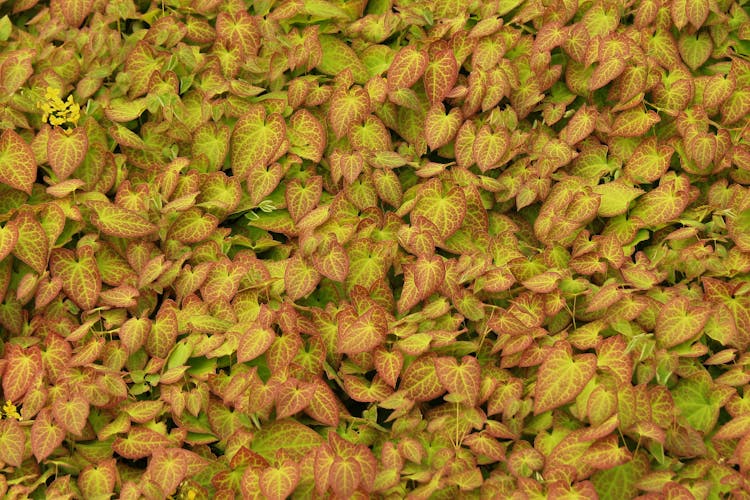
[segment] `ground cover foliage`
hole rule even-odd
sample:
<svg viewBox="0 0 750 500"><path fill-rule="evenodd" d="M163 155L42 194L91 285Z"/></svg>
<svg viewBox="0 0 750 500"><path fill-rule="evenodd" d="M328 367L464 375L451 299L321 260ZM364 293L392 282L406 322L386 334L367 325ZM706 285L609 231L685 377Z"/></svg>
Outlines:
<svg viewBox="0 0 750 500"><path fill-rule="evenodd" d="M747 498L750 463L750 130L750 22L743 0L582 1L466 0L54 0L0 0L0 375L0 494L12 498L370 498Z"/></svg>

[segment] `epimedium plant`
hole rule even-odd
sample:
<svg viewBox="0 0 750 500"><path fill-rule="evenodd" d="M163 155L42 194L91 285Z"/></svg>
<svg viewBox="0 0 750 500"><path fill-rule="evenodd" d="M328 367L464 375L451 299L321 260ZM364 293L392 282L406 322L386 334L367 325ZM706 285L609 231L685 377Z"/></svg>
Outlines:
<svg viewBox="0 0 750 500"><path fill-rule="evenodd" d="M3 417L0 421L0 493L11 498L255 498L515 498L747 498L750 464L750 281L750 138L746 129L750 102L750 19L742 0L548 1L498 0L162 0L0 1L0 332Z"/></svg>

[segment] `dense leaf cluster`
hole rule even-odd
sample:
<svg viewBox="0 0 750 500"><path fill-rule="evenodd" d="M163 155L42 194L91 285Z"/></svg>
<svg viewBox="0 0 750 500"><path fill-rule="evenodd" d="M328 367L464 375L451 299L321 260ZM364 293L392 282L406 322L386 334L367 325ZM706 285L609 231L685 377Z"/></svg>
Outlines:
<svg viewBox="0 0 750 500"><path fill-rule="evenodd" d="M741 0L54 0L0 0L0 421L0 496L43 498L442 498L746 498L750 493L750 124L750 18Z"/></svg>

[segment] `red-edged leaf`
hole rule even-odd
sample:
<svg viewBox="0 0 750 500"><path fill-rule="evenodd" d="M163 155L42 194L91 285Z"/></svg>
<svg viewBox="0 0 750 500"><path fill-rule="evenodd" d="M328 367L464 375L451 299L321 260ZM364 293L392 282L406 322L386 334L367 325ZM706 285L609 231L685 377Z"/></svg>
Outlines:
<svg viewBox="0 0 750 500"><path fill-rule="evenodd" d="M661 120L658 114L653 111L645 111L638 107L621 112L617 115L612 126L611 134L614 136L627 137L637 137L645 134L653 125Z"/></svg>
<svg viewBox="0 0 750 500"><path fill-rule="evenodd" d="M313 264L320 274L334 281L343 282L346 278L349 272L349 258L343 246L334 239L326 239L318 248L313 256Z"/></svg>
<svg viewBox="0 0 750 500"><path fill-rule="evenodd" d="M426 52L418 50L410 45L401 48L395 56L388 70L387 74L388 86L389 90L394 90L404 88L409 88L421 78L427 67L428 59Z"/></svg>
<svg viewBox="0 0 750 500"><path fill-rule="evenodd" d="M452 49L445 49L433 55L431 59L427 64L424 72L423 81L429 102L433 106L441 102L453 88L458 76L458 65Z"/></svg>
<svg viewBox="0 0 750 500"><path fill-rule="evenodd" d="M146 352L152 356L166 358L170 351L174 345L178 332L179 326L176 312L174 302L168 300L163 303L157 314L145 343Z"/></svg>
<svg viewBox="0 0 750 500"><path fill-rule="evenodd" d="M674 152L674 148L668 145L658 145L656 137L651 136L645 139L636 149L626 163L624 170L625 175L634 182L641 183L650 183L660 178L667 170Z"/></svg>
<svg viewBox="0 0 750 500"><path fill-rule="evenodd" d="M42 360L41 353L38 346L33 346L28 348L24 348L16 344L9 343L5 347L5 358L7 362L2 378L2 382L3 392L6 400L14 401L18 401L22 399L36 376L42 373Z"/></svg>
<svg viewBox="0 0 750 500"><path fill-rule="evenodd" d="M706 20L710 11L710 5L709 0L686 0L686 16L690 23L696 28L700 28Z"/></svg>
<svg viewBox="0 0 750 500"><path fill-rule="evenodd" d="M158 484L165 495L170 495L174 493L188 474L188 464L184 449L170 448L164 449L160 448L155 450L150 460L145 474L152 480Z"/></svg>
<svg viewBox="0 0 750 500"><path fill-rule="evenodd" d="M6 224L4 227L0 228L0 262L11 253L17 243L19 236L17 224Z"/></svg>
<svg viewBox="0 0 750 500"><path fill-rule="evenodd" d="M312 266L308 264L300 254L296 254L289 259L285 269L284 278L285 289L288 296L291 300L297 300L310 294L316 287L320 281L320 273Z"/></svg>
<svg viewBox="0 0 750 500"><path fill-rule="evenodd" d="M59 181L67 179L82 163L86 155L89 142L85 127L78 127L69 132L65 131L59 127L55 127L50 131L47 146L47 151L48 161Z"/></svg>
<svg viewBox="0 0 750 500"><path fill-rule="evenodd" d="M405 396L415 401L428 401L437 398L446 391L438 378L433 357L429 356L424 356L418 358L409 365L404 372L400 383L399 389L404 391Z"/></svg>
<svg viewBox="0 0 750 500"><path fill-rule="evenodd" d="M42 226L33 212L29 210L21 210L16 217L9 222L11 227L10 231L19 234L16 243L12 251L14 255L27 264L35 271L39 274L43 274L47 266L47 261L49 254L49 241L47 235Z"/></svg>
<svg viewBox="0 0 750 500"><path fill-rule="evenodd" d="M270 467L264 470L260 478L260 488L264 496L270 500L284 500L295 490L300 478L300 468L299 464L290 460L283 462L276 467Z"/></svg>
<svg viewBox="0 0 750 500"><path fill-rule="evenodd" d="M339 410L336 396L328 385L319 379L314 380L316 390L312 397L308 406L305 410L307 414L322 424L330 426L337 426L339 422Z"/></svg>
<svg viewBox="0 0 750 500"><path fill-rule="evenodd" d="M140 238L149 235L157 230L156 226L152 224L136 212L126 209L104 201L89 201L85 204L93 211L91 219L91 222L104 233L110 236L126 238Z"/></svg>
<svg viewBox="0 0 750 500"><path fill-rule="evenodd" d="M95 0L59 0L61 9L63 16L70 27L76 28L80 26L91 11L94 1Z"/></svg>
<svg viewBox="0 0 750 500"><path fill-rule="evenodd" d="M454 357L441 357L435 358L434 362L438 379L445 389L449 392L459 397L464 404L471 406L475 405L479 395L481 380L481 369L479 363L475 357L469 356L463 356L460 365Z"/></svg>
<svg viewBox="0 0 750 500"><path fill-rule="evenodd" d="M7 418L0 421L0 461L13 467L18 467L22 464L26 443L26 435L17 420L13 418Z"/></svg>
<svg viewBox="0 0 750 500"><path fill-rule="evenodd" d="M131 354L138 350L145 342L149 335L152 324L150 319L146 318L135 318L133 317L126 320L120 327L119 336L123 346L128 354Z"/></svg>
<svg viewBox="0 0 750 500"><path fill-rule="evenodd" d="M709 34L703 30L694 34L683 33L678 42L678 48L683 61L694 71L705 63L711 55L714 47ZM701 0L691 0L691 2L698 2Z"/></svg>
<svg viewBox="0 0 750 500"><path fill-rule="evenodd" d="M539 369L534 400L534 413L539 414L563 405L573 400L583 389L596 372L596 356L592 354L583 354L572 357L569 346L554 347L545 358Z"/></svg>
<svg viewBox="0 0 750 500"><path fill-rule="evenodd" d="M395 387L401 372L403 365L403 354L397 350L389 351L381 347L374 350L374 362L377 372L384 381L392 387Z"/></svg>
<svg viewBox="0 0 750 500"><path fill-rule="evenodd" d="M252 327L243 333L240 337L237 349L237 361L240 363L252 360L265 353L272 344L276 338L275 332L268 328Z"/></svg>
<svg viewBox="0 0 750 500"><path fill-rule="evenodd" d="M657 318L655 336L659 344L665 348L673 347L696 337L701 333L711 313L710 308L693 304L685 297L676 297L665 304L661 309Z"/></svg>
<svg viewBox="0 0 750 500"><path fill-rule="evenodd" d="M32 451L37 461L41 463L46 458L59 446L62 444L66 434L65 430L54 422L50 408L44 408L37 414L31 428L31 443Z"/></svg>
<svg viewBox="0 0 750 500"><path fill-rule="evenodd" d="M266 116L265 108L260 105L252 105L246 113L242 115L235 125L231 138L231 149L232 167L234 175L241 179L245 178L253 168L267 167L286 150L285 140L286 132L286 123L281 115L274 113Z"/></svg>
<svg viewBox="0 0 750 500"><path fill-rule="evenodd" d="M595 107L591 106L583 105L576 112L559 134L559 138L569 145L574 145L587 137L594 131L596 122L598 116L598 112Z"/></svg>
<svg viewBox="0 0 750 500"><path fill-rule="evenodd" d="M86 466L81 472L78 478L77 484L83 495L87 498L109 497L113 494L117 478L116 459L109 459L98 463Z"/></svg>
<svg viewBox="0 0 750 500"><path fill-rule="evenodd" d="M324 128L320 121L311 113L303 108L294 113L290 119L290 126L288 130L290 141L290 151L303 158L308 159L316 163L320 163L326 144L326 137Z"/></svg>
<svg viewBox="0 0 750 500"><path fill-rule="evenodd" d="M321 197L322 191L323 180L321 176L314 176L304 183L298 179L294 179L286 185L285 196L289 213L292 218L296 223L316 207Z"/></svg>
<svg viewBox="0 0 750 500"><path fill-rule="evenodd" d="M74 394L66 398L61 396L52 403L52 412L57 425L76 436L80 436L86 424L90 411L89 403L83 395L79 394Z"/></svg>
<svg viewBox="0 0 750 500"><path fill-rule="evenodd" d="M509 135L506 129L502 127L498 130L493 132L488 125L484 125L477 133L473 148L473 157L480 169L484 172L500 166L500 162L507 151L510 143Z"/></svg>
<svg viewBox="0 0 750 500"><path fill-rule="evenodd" d="M229 12L221 12L216 18L216 35L218 39L225 43L230 47L239 50L240 54L243 58L249 58L256 55L260 47L262 39L261 31L256 17L252 16L247 12L243 10L233 10Z"/></svg>
<svg viewBox="0 0 750 500"><path fill-rule="evenodd" d="M279 386L278 392L276 398L276 419L282 419L294 415L303 410L308 406L316 390L316 386L312 384L300 381L294 378L290 378Z"/></svg>
<svg viewBox="0 0 750 500"><path fill-rule="evenodd" d="M184 243L196 243L206 239L217 229L220 220L215 216L209 213L205 213L199 208L193 207L181 213L171 226L168 233L168 238L175 239Z"/></svg>
<svg viewBox="0 0 750 500"><path fill-rule="evenodd" d="M415 219L419 217L423 217L434 225L443 239L448 238L460 228L466 215L466 197L462 188L457 186L445 191L439 179L432 179L420 186L411 216Z"/></svg>
<svg viewBox="0 0 750 500"><path fill-rule="evenodd" d="M435 150L448 143L455 137L463 120L463 115L460 108L452 108L446 115L444 105L440 102L431 107L427 114L425 121L425 138L430 149Z"/></svg>
<svg viewBox="0 0 750 500"><path fill-rule="evenodd" d="M328 121L338 139L347 134L352 126L363 122L371 107L369 96L366 90L360 87L356 87L348 91L341 91L334 94L328 112Z"/></svg>
<svg viewBox="0 0 750 500"><path fill-rule="evenodd" d="M369 351L383 342L387 333L387 320L385 316L378 308L372 307L363 314L359 316L353 308L342 309L336 317L338 325L338 352L352 355Z"/></svg>
<svg viewBox="0 0 750 500"><path fill-rule="evenodd" d="M101 288L101 281L96 260L94 254L93 247L84 246L78 249L78 260L71 250L60 248L55 249L50 256L50 267L53 277L60 279L65 293L72 300L83 310L90 310L96 306Z"/></svg>
<svg viewBox="0 0 750 500"><path fill-rule="evenodd" d="M429 257L419 257L413 267L413 279L419 295L423 299L429 297L441 285L445 278L445 265L442 257L436 255Z"/></svg>
<svg viewBox="0 0 750 500"><path fill-rule="evenodd" d="M137 426L133 426L130 430L125 438L121 437L116 438L112 445L112 449L122 457L132 460L148 457L158 450L169 446L170 440L165 435L145 427Z"/></svg>
<svg viewBox="0 0 750 500"><path fill-rule="evenodd" d="M20 191L31 194L32 187L37 176L37 166L31 147L23 140L21 136L11 129L6 129L0 136L0 182Z"/></svg>

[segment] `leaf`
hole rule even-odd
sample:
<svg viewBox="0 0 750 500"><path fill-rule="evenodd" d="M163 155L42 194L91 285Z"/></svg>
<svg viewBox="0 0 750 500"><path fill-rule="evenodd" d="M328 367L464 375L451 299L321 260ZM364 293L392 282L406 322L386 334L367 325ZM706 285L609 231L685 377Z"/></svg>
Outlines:
<svg viewBox="0 0 750 500"><path fill-rule="evenodd" d="M2 386L5 399L12 401L18 401L22 399L31 385L36 375L42 373L42 360L40 351L38 346L33 346L28 348L24 348L16 344L8 343L5 348L5 358L7 361L2 379Z"/></svg>
<svg viewBox="0 0 750 500"><path fill-rule="evenodd" d="M598 215L602 217L612 217L626 213L632 201L646 191L630 186L619 179L618 180L594 186L593 192L600 195L600 202Z"/></svg>
<svg viewBox="0 0 750 500"><path fill-rule="evenodd" d="M624 172L627 177L634 182L639 183L650 183L660 178L667 170L674 152L674 148L668 145L658 145L656 137L647 137L636 149L625 165Z"/></svg>
<svg viewBox="0 0 750 500"><path fill-rule="evenodd" d="M284 274L284 283L287 296L292 300L297 300L306 297L315 289L320 281L320 274L313 266L309 265L303 257L298 253L289 259Z"/></svg>
<svg viewBox="0 0 750 500"><path fill-rule="evenodd" d="M70 27L74 28L78 28L89 14L94 4L94 0L60 0L60 6L63 16Z"/></svg>
<svg viewBox="0 0 750 500"><path fill-rule="evenodd" d="M66 431L77 436L81 436L89 415L89 403L83 395L79 394L73 394L68 397L60 397L53 402L52 407L52 413L57 424Z"/></svg>
<svg viewBox="0 0 750 500"><path fill-rule="evenodd" d="M170 440L164 435L146 427L138 426L132 426L126 437L117 437L112 445L112 449L118 454L124 458L132 460L136 460L150 456L159 450L170 445Z"/></svg>
<svg viewBox="0 0 750 500"><path fill-rule="evenodd" d="M700 28L706 20L709 14L710 9L709 0L686 0L686 17L695 28Z"/></svg>
<svg viewBox="0 0 750 500"><path fill-rule="evenodd" d="M721 108L723 120L722 123L726 125L730 125L744 117L750 112L750 88L736 88L724 102ZM4 182L3 179L3 170L0 166L0 181ZM2 151L2 141L0 138L0 151Z"/></svg>
<svg viewBox="0 0 750 500"><path fill-rule="evenodd" d="M500 167L500 163L507 151L509 146L510 140L507 130L502 127L498 130L493 132L488 125L484 125L477 133L473 148L473 156L474 160L482 172L492 169Z"/></svg>
<svg viewBox="0 0 750 500"><path fill-rule="evenodd" d="M430 59L425 68L423 79L425 89L429 102L433 107L441 102L453 88L458 76L458 65L452 49L445 49L433 55Z"/></svg>
<svg viewBox="0 0 750 500"><path fill-rule="evenodd" d="M288 130L290 142L290 151L298 155L303 158L308 159L316 163L320 163L326 144L326 137L324 128L320 121L311 113L305 109L300 109L295 112L290 119L290 126Z"/></svg>
<svg viewBox="0 0 750 500"><path fill-rule="evenodd" d="M442 257L436 255L429 257L418 257L413 269L413 277L414 283L421 299L425 299L434 293L444 281L445 277L445 265Z"/></svg>
<svg viewBox="0 0 750 500"><path fill-rule="evenodd" d="M0 461L13 467L20 467L23 461L23 456L26 445L26 435L17 420L12 418L7 418L0 421Z"/></svg>
<svg viewBox="0 0 750 500"><path fill-rule="evenodd" d="M447 391L459 397L462 403L471 406L475 405L479 395L481 379L481 369L479 363L475 357L469 356L463 356L460 365L454 357L441 357L435 358L434 362L437 376L440 382Z"/></svg>
<svg viewBox="0 0 750 500"><path fill-rule="evenodd" d="M319 71L327 75L335 76L346 70L350 70L355 83L364 84L370 77L367 68L352 48L339 38L331 35L326 35L320 34L319 40L322 53L322 57L316 67Z"/></svg>
<svg viewBox="0 0 750 500"><path fill-rule="evenodd" d="M37 461L41 463L45 459L50 456L55 449L62 444L66 434L65 430L54 423L51 410L47 407L42 409L36 416L31 428L31 442L32 452Z"/></svg>
<svg viewBox="0 0 750 500"><path fill-rule="evenodd" d="M416 202L411 214L415 219L421 216L434 224L442 238L446 239L460 228L466 215L466 198L463 189L457 185L446 192L438 179L432 179L421 185L416 197Z"/></svg>
<svg viewBox="0 0 750 500"><path fill-rule="evenodd" d="M570 146L573 146L587 137L594 131L596 122L598 116L598 112L596 108L592 106L582 105L576 112L559 134L559 138Z"/></svg>
<svg viewBox="0 0 750 500"><path fill-rule="evenodd" d="M14 131L10 129L5 129L0 137L0 182L30 195L32 188L37 176L37 167L31 147Z"/></svg>
<svg viewBox="0 0 750 500"><path fill-rule="evenodd" d="M405 370L402 376L399 389L403 391L406 397L415 401L429 401L438 397L446 391L438 378L433 356L422 356L413 361Z"/></svg>
<svg viewBox="0 0 750 500"><path fill-rule="evenodd" d="M152 224L135 212L104 201L87 201L86 205L93 211L91 219L91 222L104 233L110 236L125 238L139 238L151 234L157 230L156 226Z"/></svg>
<svg viewBox="0 0 750 500"><path fill-rule="evenodd" d="M344 247L334 238L324 240L318 248L313 256L313 263L318 272L329 279L340 282L345 281L348 274L350 265L348 256Z"/></svg>
<svg viewBox="0 0 750 500"><path fill-rule="evenodd" d="M250 448L270 462L274 461L277 451L282 450L292 460L299 461L323 443L323 438L310 428L291 419L277 420L263 426L253 437Z"/></svg>
<svg viewBox="0 0 750 500"><path fill-rule="evenodd" d="M194 207L181 213L170 227L168 233L168 238L177 240L183 243L198 243L208 238L217 229L220 220L215 216L209 213L204 213L201 209Z"/></svg>
<svg viewBox="0 0 750 500"><path fill-rule="evenodd" d="M694 71L705 63L711 55L713 48L713 44L708 33L704 31L693 34L683 33L680 37L678 43L678 48L683 61ZM701 0L690 0L690 2L698 2Z"/></svg>
<svg viewBox="0 0 750 500"><path fill-rule="evenodd" d="M432 106L428 112L425 119L425 136L428 145L432 150L436 150L452 141L456 135L463 120L461 109L457 107L453 108L446 114L444 105L441 103Z"/></svg>
<svg viewBox="0 0 750 500"><path fill-rule="evenodd" d="M111 496L114 490L117 479L116 459L109 459L98 463L86 466L81 472L78 478L77 484L83 495L87 498L95 498Z"/></svg>
<svg viewBox="0 0 750 500"><path fill-rule="evenodd" d="M653 125L661 120L658 114L653 111L646 111L638 107L621 112L616 116L612 126L611 135L623 137L637 137L645 134Z"/></svg>
<svg viewBox="0 0 750 500"><path fill-rule="evenodd" d="M290 460L286 460L277 466L266 468L263 472L260 479L260 487L263 495L270 500L284 500L295 490L300 478L300 467L298 463Z"/></svg>
<svg viewBox="0 0 750 500"><path fill-rule="evenodd" d="M721 407L718 393L712 388L713 384L707 376L697 376L695 377L681 379L672 391L675 406L686 420L689 425L696 430L707 434L711 432L717 423Z"/></svg>
<svg viewBox="0 0 750 500"><path fill-rule="evenodd" d="M285 197L289 214L296 223L316 207L322 194L323 180L321 176L314 176L303 183L300 179L295 179L286 184Z"/></svg>
<svg viewBox="0 0 750 500"><path fill-rule="evenodd" d="M285 121L281 115L274 113L267 116L264 106L255 104L250 106L246 113L241 116L234 126L231 137L231 157L233 174L241 180L245 179L254 168L267 167L286 151L285 138L287 131Z"/></svg>
<svg viewBox="0 0 750 500"><path fill-rule="evenodd" d="M561 406L575 399L595 374L597 361L595 355L591 354L571 355L569 347L563 346L552 348L541 364L539 370L534 399L534 414L537 415Z"/></svg>
<svg viewBox="0 0 750 500"><path fill-rule="evenodd" d="M57 177L59 181L66 180L82 163L86 155L89 142L85 127L78 127L69 132L64 131L58 127L53 127L49 134L47 145L47 154L49 163Z"/></svg>
<svg viewBox="0 0 750 500"><path fill-rule="evenodd" d="M691 304L689 299L685 297L676 297L665 304L661 309L657 318L655 333L656 339L660 346L667 348L673 347L687 341L695 338L700 335L711 314L711 308Z"/></svg>
<svg viewBox="0 0 750 500"><path fill-rule="evenodd" d="M354 125L362 123L369 112L371 107L369 96L366 90L360 87L356 87L348 91L343 91L335 93L331 101L328 111L328 121L337 139L347 134Z"/></svg>
<svg viewBox="0 0 750 500"><path fill-rule="evenodd" d="M394 57L387 72L388 86L389 90L393 90L405 88L409 88L413 85L421 78L427 67L428 59L426 52L418 50L411 45L407 45L399 50Z"/></svg>
<svg viewBox="0 0 750 500"><path fill-rule="evenodd" d="M77 260L72 250L57 247L50 256L50 268L53 277L61 280L62 288L68 297L72 300L84 311L93 309L97 304L101 287L101 281L93 248L89 246L79 247Z"/></svg>
<svg viewBox="0 0 750 500"><path fill-rule="evenodd" d="M49 253L49 245L47 236L43 228L37 219L34 213L28 210L21 210L18 215L7 224L11 227L10 231L19 235L12 253L17 257L28 265L39 274L43 274L46 267Z"/></svg>
<svg viewBox="0 0 750 500"><path fill-rule="evenodd" d="M683 211L689 203L689 195L687 191L689 187L689 182L685 177L678 178L679 183L675 181L663 182L656 188L648 192L640 197L635 207L630 214L630 218L638 218L643 221L651 227L666 223L678 217Z"/></svg>
<svg viewBox="0 0 750 500"><path fill-rule="evenodd" d="M13 250L19 238L18 225L9 223L0 229L0 261L4 260Z"/></svg>
<svg viewBox="0 0 750 500"><path fill-rule="evenodd" d="M338 339L337 352L351 355L364 352L368 352L383 342L387 333L387 320L384 314L375 307L371 307L364 314L358 315L353 308L346 308L341 310L336 317L338 325Z"/></svg>
<svg viewBox="0 0 750 500"><path fill-rule="evenodd" d="M272 330L268 328L252 327L243 333L240 337L237 349L237 361L241 363L253 360L267 351L277 337Z"/></svg>
<svg viewBox="0 0 750 500"><path fill-rule="evenodd" d="M262 35L257 18L242 10L235 10L228 12L221 12L216 18L216 35L218 39L227 44L229 47L238 49L241 57L246 59L256 55L261 45L262 39Z"/></svg>
<svg viewBox="0 0 750 500"><path fill-rule="evenodd" d="M25 49L9 51L6 50L7 57L0 65L0 91L5 95L12 96L33 75L34 71L32 64L36 58L36 51L29 49Z"/></svg>

